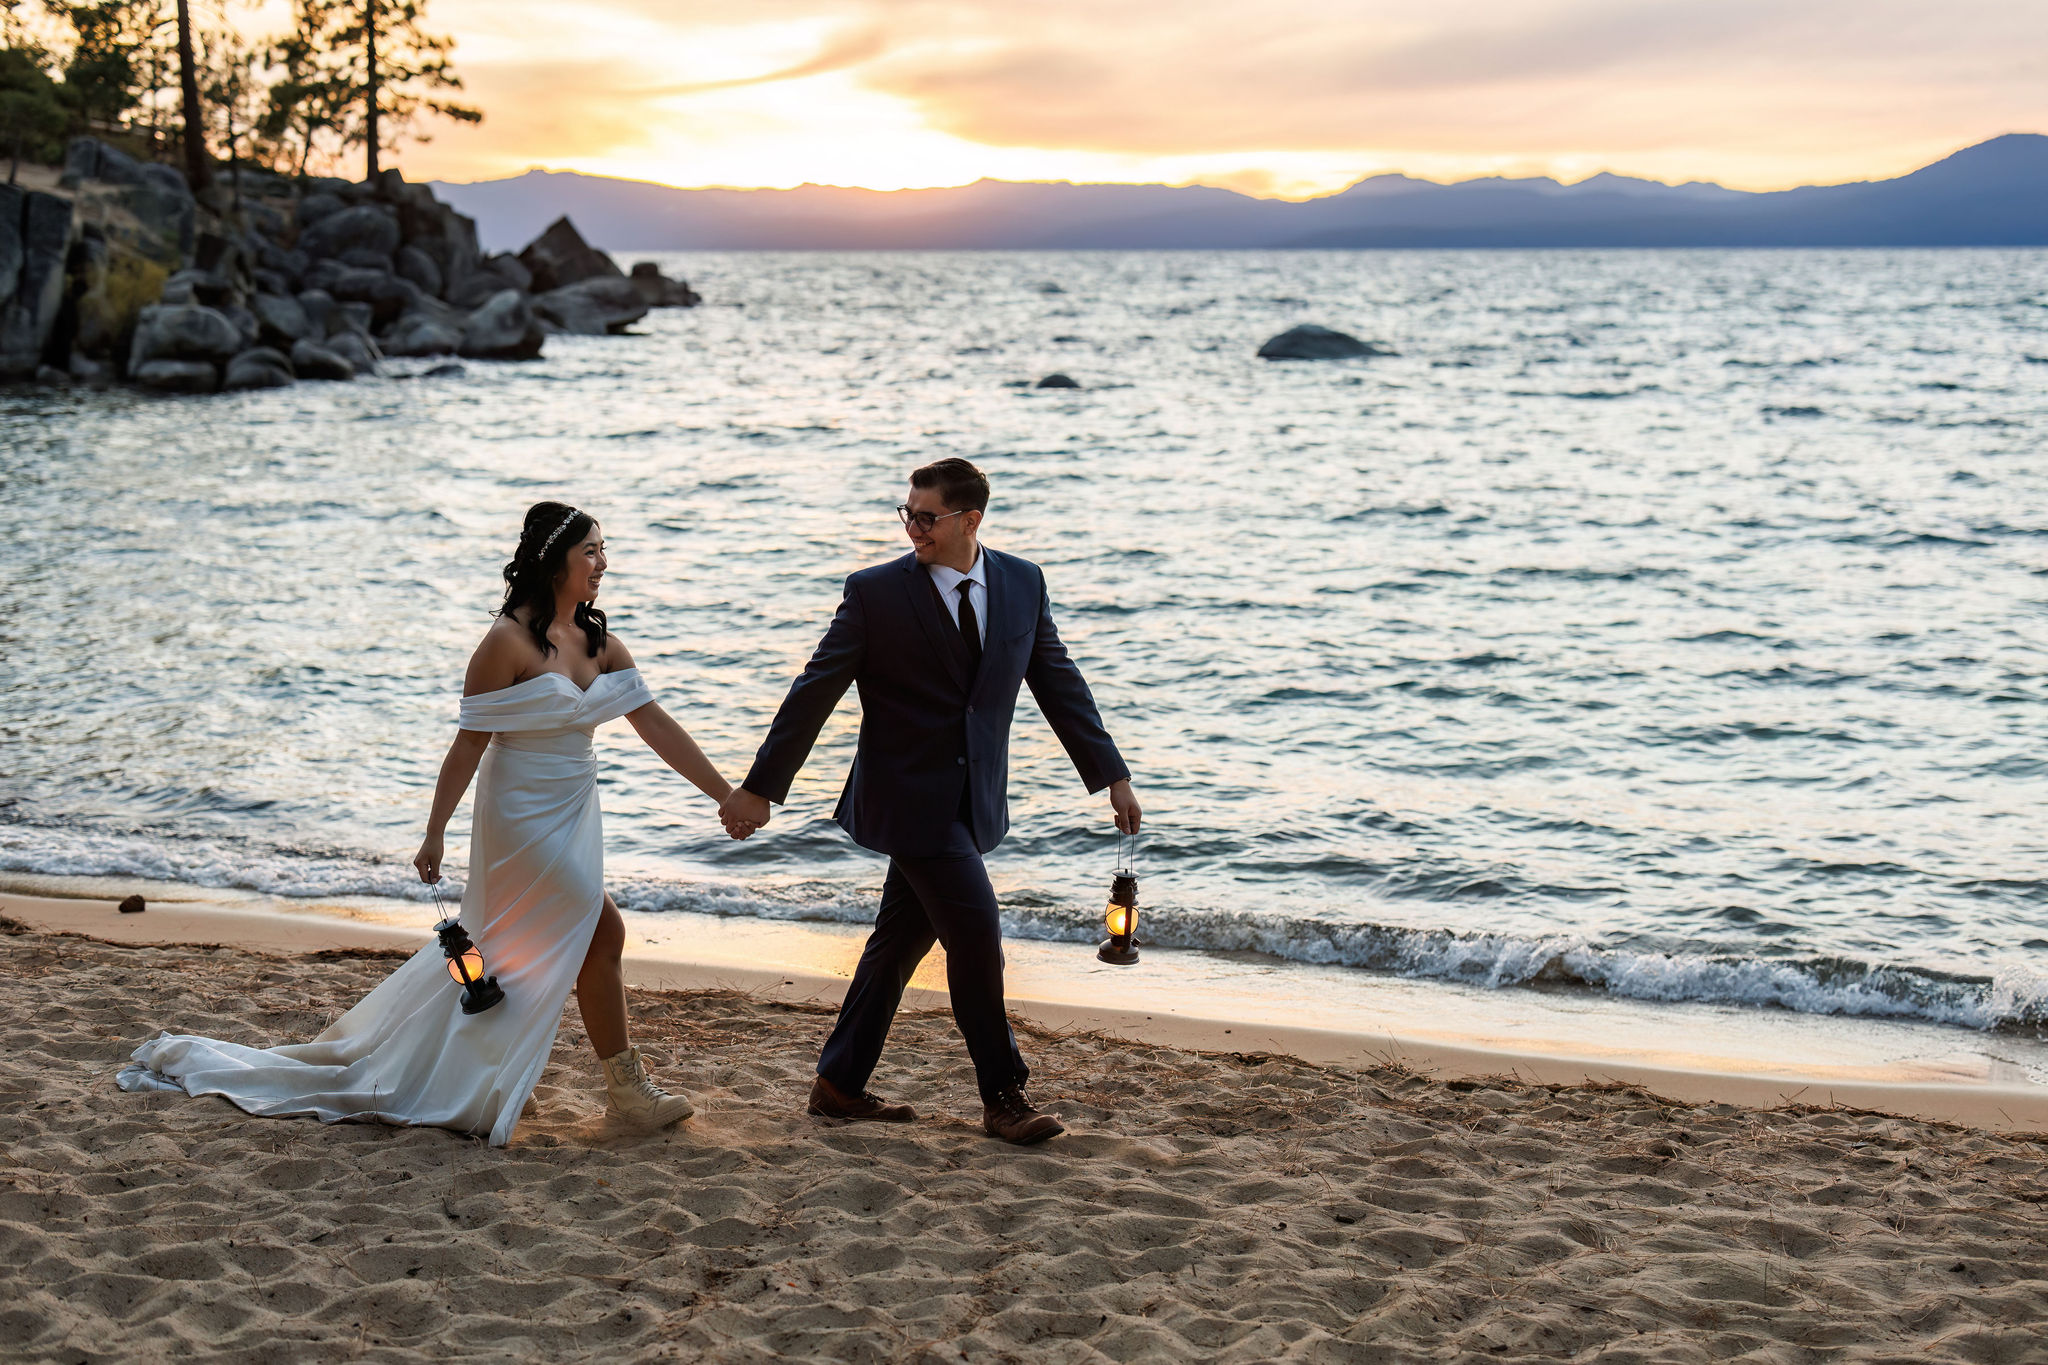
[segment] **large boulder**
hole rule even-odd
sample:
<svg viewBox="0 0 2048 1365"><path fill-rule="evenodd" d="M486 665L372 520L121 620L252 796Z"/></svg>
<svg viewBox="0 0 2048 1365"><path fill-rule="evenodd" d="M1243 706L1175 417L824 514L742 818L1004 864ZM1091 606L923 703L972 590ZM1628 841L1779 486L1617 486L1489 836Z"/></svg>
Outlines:
<svg viewBox="0 0 2048 1365"><path fill-rule="evenodd" d="M418 299L419 293L416 286L392 274L370 269L347 269L327 289L338 302L367 304L370 308L374 325L380 328L396 320Z"/></svg>
<svg viewBox="0 0 2048 1365"><path fill-rule="evenodd" d="M443 277L439 266L427 252L414 245L407 245L400 248L396 256L396 273L416 286L428 297L439 298L443 292Z"/></svg>
<svg viewBox="0 0 2048 1365"><path fill-rule="evenodd" d="M641 291L631 281L620 276L591 278L541 294L535 300L535 307L544 319L567 332L585 335L601 335L620 332L647 313L649 306Z"/></svg>
<svg viewBox="0 0 2048 1365"><path fill-rule="evenodd" d="M258 251L258 261L263 268L274 271L285 277L294 289L304 287L303 277L311 262L307 254L296 248L281 248L274 243L264 242Z"/></svg>
<svg viewBox="0 0 2048 1365"><path fill-rule="evenodd" d="M371 335L373 319L370 304L351 301L334 303L329 311L326 324L327 336L331 338L342 332L353 332L367 337Z"/></svg>
<svg viewBox="0 0 2048 1365"><path fill-rule="evenodd" d="M173 304L199 304L213 308L221 308L240 301L240 291L229 277L219 272L194 268L176 271L164 283L162 302Z"/></svg>
<svg viewBox="0 0 2048 1365"><path fill-rule="evenodd" d="M314 289L331 293L333 286L350 268L333 259L322 259L311 262L301 275L300 290Z"/></svg>
<svg viewBox="0 0 2048 1365"><path fill-rule="evenodd" d="M238 354L227 364L221 386L224 391L290 387L294 381L292 369L285 355L270 347L256 347Z"/></svg>
<svg viewBox="0 0 2048 1365"><path fill-rule="evenodd" d="M393 254L378 251L368 247L351 247L332 258L347 267L375 270L390 273L394 271L395 262Z"/></svg>
<svg viewBox="0 0 2048 1365"><path fill-rule="evenodd" d="M1313 324L1302 324L1267 340L1259 349L1256 355L1271 360L1315 360L1386 356L1397 353L1374 342L1364 342L1348 334Z"/></svg>
<svg viewBox="0 0 2048 1365"><path fill-rule="evenodd" d="M348 206L338 194L315 190L300 199L297 208L297 219L302 233L318 222L344 210Z"/></svg>
<svg viewBox="0 0 2048 1365"><path fill-rule="evenodd" d="M701 303L701 297L684 281L663 276L656 261L640 261L631 266L629 278L651 307L692 307Z"/></svg>
<svg viewBox="0 0 2048 1365"><path fill-rule="evenodd" d="M198 305L154 305L140 309L127 365L131 376L138 374L145 365L158 360L203 361L210 365L224 362L242 348L242 335L232 320L217 310Z"/></svg>
<svg viewBox="0 0 2048 1365"><path fill-rule="evenodd" d="M129 377L139 386L159 392L186 394L214 393L219 388L220 378L218 370L210 362L194 360L158 359L132 369Z"/></svg>
<svg viewBox="0 0 2048 1365"><path fill-rule="evenodd" d="M286 296L260 293L252 300L251 309L259 326L259 335L264 345L288 350L295 342L320 334L304 306L298 299Z"/></svg>
<svg viewBox="0 0 2048 1365"><path fill-rule="evenodd" d="M463 333L460 353L466 357L522 360L539 357L544 339L544 331L528 297L514 289L505 289L492 297L470 317Z"/></svg>
<svg viewBox="0 0 2048 1365"><path fill-rule="evenodd" d="M243 349L256 346L261 338L261 326L252 311L239 303L233 303L221 307L217 310L235 326L241 338Z"/></svg>
<svg viewBox="0 0 2048 1365"><path fill-rule="evenodd" d="M383 206L363 204L345 208L322 217L302 230L297 245L311 257L342 257L346 252L361 251L387 258L400 246L400 230L395 215Z"/></svg>
<svg viewBox="0 0 2048 1365"><path fill-rule="evenodd" d="M328 334L328 321L336 305L331 295L322 290L308 289L299 293L296 299L311 326L310 336L317 339Z"/></svg>
<svg viewBox="0 0 2048 1365"><path fill-rule="evenodd" d="M45 359L64 298L69 257L75 232L71 201L53 195L9 186L0 186L0 377L21 378L32 376Z"/></svg>
<svg viewBox="0 0 2048 1365"><path fill-rule="evenodd" d="M382 346L388 355L411 357L455 354L460 348L462 337L460 332L425 315L411 313L383 339Z"/></svg>
<svg viewBox="0 0 2048 1365"><path fill-rule="evenodd" d="M374 342L364 334L354 331L345 331L329 336L324 345L327 350L346 361L358 375L377 373L381 352Z"/></svg>
<svg viewBox="0 0 2048 1365"><path fill-rule="evenodd" d="M306 380L333 381L345 381L354 379L356 371L354 364L335 349L307 339L301 339L293 344L290 351L291 366L298 378Z"/></svg>
<svg viewBox="0 0 2048 1365"><path fill-rule="evenodd" d="M162 243L164 256L182 258L193 253L198 206L182 175L172 167L139 161L91 137L75 137L68 146L60 186L69 189L89 181L121 187L120 201L143 227Z"/></svg>
<svg viewBox="0 0 2048 1365"><path fill-rule="evenodd" d="M531 290L539 295L590 279L622 276L620 269L608 255L591 247L580 235L567 216L563 216L519 253L519 261L531 274Z"/></svg>

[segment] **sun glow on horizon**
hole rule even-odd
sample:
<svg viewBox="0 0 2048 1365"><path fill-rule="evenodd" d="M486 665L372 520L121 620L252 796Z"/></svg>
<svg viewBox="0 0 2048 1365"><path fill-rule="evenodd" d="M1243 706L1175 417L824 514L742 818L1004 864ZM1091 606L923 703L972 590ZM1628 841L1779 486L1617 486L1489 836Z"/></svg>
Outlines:
<svg viewBox="0 0 2048 1365"><path fill-rule="evenodd" d="M1268 198L1311 199L1388 172L1444 183L1488 176L1549 176L1569 184L1602 172L1672 183L1701 180L1747 190L1892 177L2001 132L2048 130L2048 90L2024 55L2048 45L2048 9L1956 0L1938 17L1918 0L1814 0L1810 8L1682 0L1637 13L1577 0L1468 0L1423 18L1397 0L1217 0L1193 13L1169 0L1042 0L1029 10L1001 10L960 0L763 0L740 17L687 0L438 0L430 26L457 35L456 65L486 119L480 127L427 126L433 140L405 147L397 160L411 178L471 181L517 175L537 165L684 187L783 188L809 183L889 190L966 185L979 179L1208 185ZM250 24L275 28L272 0Z"/></svg>

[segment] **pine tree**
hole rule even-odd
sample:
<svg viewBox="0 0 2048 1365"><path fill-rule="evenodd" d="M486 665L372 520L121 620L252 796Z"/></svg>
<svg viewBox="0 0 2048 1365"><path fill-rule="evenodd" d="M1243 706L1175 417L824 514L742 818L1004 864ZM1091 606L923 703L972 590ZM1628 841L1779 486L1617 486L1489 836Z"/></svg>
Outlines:
<svg viewBox="0 0 2048 1365"><path fill-rule="evenodd" d="M0 144L4 144L10 159L9 185L15 184L23 155L51 160L70 118L55 83L44 70L35 50L11 45L0 49Z"/></svg>
<svg viewBox="0 0 2048 1365"><path fill-rule="evenodd" d="M294 6L295 29L290 41L302 47L318 75L300 83L336 114L330 127L343 147L363 146L367 179L379 174L381 152L396 149L401 139L428 140L415 130L419 120L430 114L468 123L481 122L482 112L444 97L440 92L461 90L462 84L450 61L455 39L425 31L426 0L302 0Z"/></svg>

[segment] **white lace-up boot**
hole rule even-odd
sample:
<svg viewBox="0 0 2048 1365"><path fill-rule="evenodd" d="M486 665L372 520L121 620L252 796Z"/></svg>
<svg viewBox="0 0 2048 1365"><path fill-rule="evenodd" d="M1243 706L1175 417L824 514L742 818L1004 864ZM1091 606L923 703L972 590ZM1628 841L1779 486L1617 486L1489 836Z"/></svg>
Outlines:
<svg viewBox="0 0 2048 1365"><path fill-rule="evenodd" d="M669 1093L657 1086L648 1075L637 1048L630 1047L602 1060L610 1112L632 1124L652 1130L689 1118L694 1112L694 1104L686 1095Z"/></svg>

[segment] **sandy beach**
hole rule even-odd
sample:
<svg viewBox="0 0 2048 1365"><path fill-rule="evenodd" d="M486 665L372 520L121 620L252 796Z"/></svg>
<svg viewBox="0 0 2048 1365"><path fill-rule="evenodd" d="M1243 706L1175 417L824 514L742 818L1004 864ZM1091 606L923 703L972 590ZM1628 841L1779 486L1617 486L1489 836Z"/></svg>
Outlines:
<svg viewBox="0 0 2048 1365"><path fill-rule="evenodd" d="M1675 1101L1639 1087L1445 1078L1402 1064L1340 1065L1261 1051L1201 1050L1019 1020L1040 1095L1073 1129L1045 1148L1020 1152L980 1134L968 1062L943 1012L906 1012L878 1082L925 1113L911 1128L826 1125L801 1114L802 1097L831 1006L755 988L633 989L633 1027L661 1073L697 1095L697 1118L653 1137L613 1129L572 1008L529 1119L504 1151L442 1131L250 1119L219 1101L121 1094L111 1076L133 1044L163 1026L264 1043L308 1036L387 973L404 950L362 944L311 951L111 943L7 920L0 956L11 999L0 1065L5 1356L23 1360L799 1359L1116 1361L1445 1359L2021 1361L2048 1354L2048 1140L1840 1107Z"/></svg>

